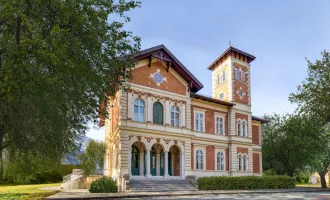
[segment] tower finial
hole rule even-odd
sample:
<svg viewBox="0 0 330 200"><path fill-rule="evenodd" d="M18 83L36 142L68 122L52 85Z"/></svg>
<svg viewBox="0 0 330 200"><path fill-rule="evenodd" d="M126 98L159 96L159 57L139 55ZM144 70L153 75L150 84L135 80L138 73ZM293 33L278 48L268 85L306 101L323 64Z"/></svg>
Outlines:
<svg viewBox="0 0 330 200"><path fill-rule="evenodd" d="M233 46L232 45L230 39L229 42L229 47Z"/></svg>

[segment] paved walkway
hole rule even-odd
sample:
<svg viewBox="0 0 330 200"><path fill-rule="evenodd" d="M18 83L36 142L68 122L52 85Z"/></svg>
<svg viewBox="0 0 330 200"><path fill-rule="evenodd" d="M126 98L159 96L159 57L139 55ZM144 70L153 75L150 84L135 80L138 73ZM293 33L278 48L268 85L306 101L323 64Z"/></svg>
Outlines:
<svg viewBox="0 0 330 200"><path fill-rule="evenodd" d="M323 196L327 197L326 200L330 200L330 189L303 188L296 188L294 189L289 189L267 190L227 190L223 191L219 190L215 191L191 191L169 192L151 192L145 193L140 192L132 193L134 192L124 193L90 193L86 190L74 190L61 192L47 198L48 200L79 199L134 199L217 199L221 198L232 199L269 199L269 197L281 199L297 199L312 198L316 198L321 199L316 196ZM302 197L297 197L300 195Z"/></svg>

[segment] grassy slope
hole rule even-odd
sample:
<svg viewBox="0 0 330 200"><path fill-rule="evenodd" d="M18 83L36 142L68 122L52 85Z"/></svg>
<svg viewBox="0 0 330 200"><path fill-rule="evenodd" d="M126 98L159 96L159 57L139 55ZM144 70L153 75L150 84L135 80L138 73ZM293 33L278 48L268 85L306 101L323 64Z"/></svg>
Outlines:
<svg viewBox="0 0 330 200"><path fill-rule="evenodd" d="M60 186L60 183L53 183L51 184L47 184L27 185L0 185L0 199L3 200L8 200L6 199L15 200L39 200L51 195L57 193L57 191L47 190L48 191L44 190L37 189L43 187Z"/></svg>

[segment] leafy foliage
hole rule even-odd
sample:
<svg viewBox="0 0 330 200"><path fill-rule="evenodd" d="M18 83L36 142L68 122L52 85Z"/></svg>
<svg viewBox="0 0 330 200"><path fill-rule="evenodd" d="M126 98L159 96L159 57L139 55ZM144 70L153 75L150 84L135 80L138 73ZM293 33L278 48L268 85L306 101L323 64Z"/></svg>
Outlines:
<svg viewBox="0 0 330 200"><path fill-rule="evenodd" d="M84 169L84 174L87 176L91 174L96 168L97 166L103 168L104 162L104 155L106 151L106 148L105 143L93 140L91 141L90 141L86 148L86 151L78 156L78 160L79 158L83 171Z"/></svg>
<svg viewBox="0 0 330 200"><path fill-rule="evenodd" d="M263 127L263 166L264 170L271 169L275 170L279 174L285 174L293 177L295 170L302 169L311 163L316 153L324 148L323 147L322 142L327 140L326 135L321 133L327 131L321 126L320 126L318 121L311 119L307 116L299 114L287 114L282 116L276 114L266 117L270 122Z"/></svg>
<svg viewBox="0 0 330 200"><path fill-rule="evenodd" d="M118 192L118 188L116 182L110 177L103 177L91 183L91 186L89 190L92 193L114 193Z"/></svg>
<svg viewBox="0 0 330 200"><path fill-rule="evenodd" d="M324 177L327 172L330 165L330 124L329 126L330 118L330 53L326 51L322 51L322 59L317 60L313 63L307 60L308 64L308 75L306 79L298 87L298 92L290 94L289 100L294 103L297 103L299 112L309 116L311 120L316 120L323 129L320 131L315 129L315 135L317 135L319 139L319 143L316 147L321 147L320 151L315 152L313 161L310 164L310 166L319 172L321 179L321 184L323 188L326 188L325 177Z"/></svg>
<svg viewBox="0 0 330 200"><path fill-rule="evenodd" d="M41 0L30 0L22 1L0 0L0 132L0 154L2 150L24 154L34 154L41 159L53 160L50 166L59 161L67 152L72 152L77 148L74 142L78 135L83 135L88 128L87 123L92 122L96 123L98 118L98 107L105 94L113 92L117 89L122 88L127 77L130 77L130 68L134 66L134 61L131 56L140 48L140 39L122 28L131 19L125 16L126 12L139 6L139 2L134 1L82 0L72 0L68 1L56 0L45 1ZM0 156L0 181L2 177L2 160Z"/></svg>
<svg viewBox="0 0 330 200"><path fill-rule="evenodd" d="M254 176L232 177L222 176L214 177L203 177L197 179L198 185L198 190L227 190L250 189L286 189L295 187L295 179L287 176L264 176L262 177Z"/></svg>

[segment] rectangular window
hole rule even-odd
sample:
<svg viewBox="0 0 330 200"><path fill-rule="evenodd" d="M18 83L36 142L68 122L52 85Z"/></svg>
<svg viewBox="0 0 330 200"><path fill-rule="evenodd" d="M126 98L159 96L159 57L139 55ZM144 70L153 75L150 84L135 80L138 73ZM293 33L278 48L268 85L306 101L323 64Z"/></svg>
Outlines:
<svg viewBox="0 0 330 200"><path fill-rule="evenodd" d="M203 132L204 130L204 114L202 113L197 113L196 111L195 116L195 131L199 131Z"/></svg>
<svg viewBox="0 0 330 200"><path fill-rule="evenodd" d="M220 116L216 117L216 123L215 121L216 127L216 134L220 134L223 135L224 133L224 117L218 117Z"/></svg>
<svg viewBox="0 0 330 200"><path fill-rule="evenodd" d="M220 85L220 75L217 75L217 85Z"/></svg>

